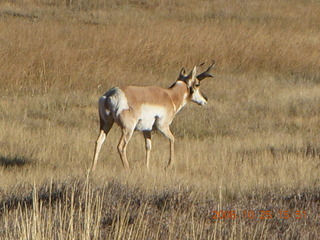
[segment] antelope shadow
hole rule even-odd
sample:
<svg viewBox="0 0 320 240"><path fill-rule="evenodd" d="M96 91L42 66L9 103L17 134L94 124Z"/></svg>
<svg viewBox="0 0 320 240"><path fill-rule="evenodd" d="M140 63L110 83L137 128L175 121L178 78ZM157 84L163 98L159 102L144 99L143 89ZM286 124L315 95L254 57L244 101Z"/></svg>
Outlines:
<svg viewBox="0 0 320 240"><path fill-rule="evenodd" d="M6 168L17 167L22 167L31 163L31 161L29 159L22 157L17 156L13 157L4 156L0 156L0 166L2 166Z"/></svg>

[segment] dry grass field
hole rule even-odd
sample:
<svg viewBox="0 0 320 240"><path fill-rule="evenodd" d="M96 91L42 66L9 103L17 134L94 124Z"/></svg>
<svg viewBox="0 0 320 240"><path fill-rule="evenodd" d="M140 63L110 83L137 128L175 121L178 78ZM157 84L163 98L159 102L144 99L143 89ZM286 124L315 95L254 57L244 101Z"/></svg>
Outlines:
<svg viewBox="0 0 320 240"><path fill-rule="evenodd" d="M176 0L1 0L0 6L0 239L315 239L320 233L320 3L316 0L264 0L214 0ZM92 161L94 146L99 130L97 99L112 86L127 85L154 85L169 87L176 79L182 66L191 71L192 66L215 59L214 79L203 80L202 89L210 100L204 108L191 103L177 115L171 127L176 139L176 164L172 170L163 170L169 158L169 141L159 133L154 133L149 173L145 168L143 135L135 133L128 147L128 159L133 170L129 173L124 171L116 148L120 133L118 126L113 128L102 148L97 170L88 177L87 170Z"/></svg>

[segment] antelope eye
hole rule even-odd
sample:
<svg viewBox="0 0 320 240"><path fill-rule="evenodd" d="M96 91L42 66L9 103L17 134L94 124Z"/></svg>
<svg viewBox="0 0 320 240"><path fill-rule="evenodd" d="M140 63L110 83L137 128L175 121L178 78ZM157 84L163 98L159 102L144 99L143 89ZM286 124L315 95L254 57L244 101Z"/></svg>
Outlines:
<svg viewBox="0 0 320 240"><path fill-rule="evenodd" d="M196 84L193 86L198 87L200 86L200 84Z"/></svg>

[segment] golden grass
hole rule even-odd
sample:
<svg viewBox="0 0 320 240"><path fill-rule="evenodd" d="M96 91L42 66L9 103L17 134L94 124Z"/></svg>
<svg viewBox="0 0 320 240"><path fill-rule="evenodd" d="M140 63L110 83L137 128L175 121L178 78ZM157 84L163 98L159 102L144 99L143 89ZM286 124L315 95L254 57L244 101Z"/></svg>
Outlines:
<svg viewBox="0 0 320 240"><path fill-rule="evenodd" d="M320 5L318 1L180 1L158 0L97 1L21 0L0 2L0 197L1 224L0 237L6 239L266 239L311 239L320 233L316 224L319 220L320 94L320 50L319 15ZM128 84L170 86L183 66L189 69L203 61L216 60L215 79L204 81L202 89L209 98L209 104L202 108L191 104L178 115L171 126L176 138L176 163L174 169L167 172L163 170L169 156L169 142L160 134L154 134L150 173L145 170L143 137L136 133L128 146L128 156L132 169L130 174L124 173L116 148L120 133L117 126L111 131L102 150L97 171L88 179L86 175L98 132L97 100L109 87ZM273 211L307 211L307 217L302 219L284 219L275 216L270 220L250 219L231 219L212 220L211 210L261 211L267 209Z"/></svg>

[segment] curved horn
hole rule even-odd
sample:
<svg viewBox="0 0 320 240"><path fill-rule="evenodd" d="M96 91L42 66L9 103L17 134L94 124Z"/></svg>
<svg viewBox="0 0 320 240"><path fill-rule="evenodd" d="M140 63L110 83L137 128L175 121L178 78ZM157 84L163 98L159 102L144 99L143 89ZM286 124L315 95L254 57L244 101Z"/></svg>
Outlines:
<svg viewBox="0 0 320 240"><path fill-rule="evenodd" d="M202 63L200 63L197 67L197 68L202 66L206 63L204 62Z"/></svg>
<svg viewBox="0 0 320 240"><path fill-rule="evenodd" d="M185 75L186 72L184 67L183 67L180 72L178 78L178 80L185 80L187 77L187 75Z"/></svg>
<svg viewBox="0 0 320 240"><path fill-rule="evenodd" d="M209 72L214 66L215 65L215 61L213 60L211 65L207 68L207 70L197 76L197 79L200 81L208 77L214 78L213 77Z"/></svg>

